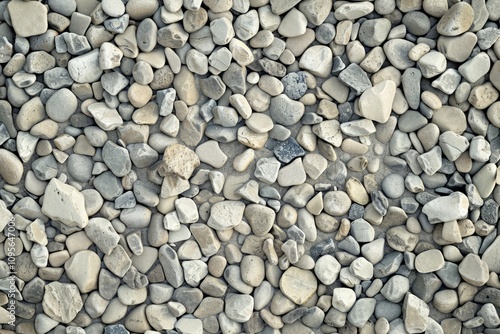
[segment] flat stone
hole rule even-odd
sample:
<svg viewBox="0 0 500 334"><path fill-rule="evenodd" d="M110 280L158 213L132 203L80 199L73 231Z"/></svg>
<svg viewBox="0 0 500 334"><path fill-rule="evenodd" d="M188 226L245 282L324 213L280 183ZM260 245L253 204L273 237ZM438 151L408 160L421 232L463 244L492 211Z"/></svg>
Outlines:
<svg viewBox="0 0 500 334"><path fill-rule="evenodd" d="M471 54L473 49L477 43L477 36L471 32L467 32L459 36L449 37L443 36L439 37L437 45L438 50L445 55L448 60L461 63L467 60Z"/></svg>
<svg viewBox="0 0 500 334"><path fill-rule="evenodd" d="M278 31L282 36L287 37L296 37L305 34L307 26L307 20L304 14L298 10L293 7L283 18L278 29Z"/></svg>
<svg viewBox="0 0 500 334"><path fill-rule="evenodd" d="M327 120L315 125L312 128L312 132L322 139L326 142L336 147L340 147L342 143L342 133L340 129L340 123L336 120Z"/></svg>
<svg viewBox="0 0 500 334"><path fill-rule="evenodd" d="M415 44L407 40L396 38L397 39L392 39L386 42L383 46L384 51L388 59L393 66L400 70L404 70L410 67L414 66L415 62L409 58L408 54Z"/></svg>
<svg viewBox="0 0 500 334"><path fill-rule="evenodd" d="M466 217L468 213L469 201L467 197L463 193L459 192L455 192L450 195L437 198L430 201L423 206L422 212L427 215L428 219L431 224L434 224L442 222L447 222L462 219Z"/></svg>
<svg viewBox="0 0 500 334"><path fill-rule="evenodd" d="M130 159L129 153L126 148L120 146L110 141L107 141L102 150L102 156L103 160L113 173L115 175L118 177L122 177L128 174L131 169L132 163Z"/></svg>
<svg viewBox="0 0 500 334"><path fill-rule="evenodd" d="M323 199L324 203L324 208L325 212L333 216L340 216L344 215L348 212L352 202L348 195L344 192L340 191L330 191L325 194Z"/></svg>
<svg viewBox="0 0 500 334"><path fill-rule="evenodd" d="M347 86L354 90L357 95L361 94L368 89L372 87L372 85L366 73L358 64L352 63L348 67L341 71L338 77L340 81L344 83Z"/></svg>
<svg viewBox="0 0 500 334"><path fill-rule="evenodd" d="M253 234L260 236L264 236L270 231L274 224L276 215L274 211L270 208L259 204L251 204L245 207L244 214L246 219L248 223L252 229Z"/></svg>
<svg viewBox="0 0 500 334"><path fill-rule="evenodd" d="M68 63L68 71L71 77L75 82L80 83L92 83L99 80L100 76L102 75L103 71L99 66L99 50L94 50L85 54L71 59Z"/></svg>
<svg viewBox="0 0 500 334"><path fill-rule="evenodd" d="M60 222L70 227L76 227L83 228L88 224L89 220L85 209L84 196L77 190L73 187L65 184L55 178L50 181L45 190L43 204L41 209L44 214L52 219Z"/></svg>
<svg viewBox="0 0 500 334"><path fill-rule="evenodd" d="M285 296L298 305L302 305L306 303L312 298L317 289L317 283L316 278L312 272L305 270L300 269L296 267L291 267L285 271L281 277L279 285L281 290Z"/></svg>
<svg viewBox="0 0 500 334"><path fill-rule="evenodd" d="M245 208L245 204L241 202L237 201L221 201L213 204L210 210L210 216L207 225L217 230L226 230L231 228L241 223L243 215Z"/></svg>
<svg viewBox="0 0 500 334"><path fill-rule="evenodd" d="M121 245L117 245L111 252L110 254L103 257L103 261L106 266L112 273L121 278L125 276L132 264L132 262L128 254L125 250Z"/></svg>
<svg viewBox="0 0 500 334"><path fill-rule="evenodd" d="M431 250L425 251L417 255L415 259L415 268L418 272L423 273L428 273L436 271L442 268L445 264L444 259L442 253L438 250L435 249Z"/></svg>
<svg viewBox="0 0 500 334"><path fill-rule="evenodd" d="M423 301L416 296L408 292L404 300L403 307L403 313L404 327L408 333L418 333L423 331L427 328L429 312L430 312L428 305Z"/></svg>
<svg viewBox="0 0 500 334"><path fill-rule="evenodd" d="M381 290L381 294L389 301L394 303L398 303L402 301L409 290L410 286L408 278L400 275L394 275L386 282Z"/></svg>
<svg viewBox="0 0 500 334"><path fill-rule="evenodd" d="M425 78L431 78L436 76L442 73L446 70L446 66L447 64L445 56L441 53L436 51L431 51L425 55L420 58L417 63L422 73Z"/></svg>
<svg viewBox="0 0 500 334"><path fill-rule="evenodd" d="M225 153L221 150L217 141L213 140L209 140L198 146L195 151L199 158L202 163L205 163L215 168L220 168L227 162L227 157Z"/></svg>
<svg viewBox="0 0 500 334"><path fill-rule="evenodd" d="M289 126L295 124L300 121L304 113L305 109L303 104L297 101L292 100L287 96L283 94L272 98L269 107L269 115L274 122L285 126Z"/></svg>
<svg viewBox="0 0 500 334"><path fill-rule="evenodd" d="M281 186L285 187L302 184L306 181L306 174L302 162L302 158L298 158L286 166L281 168L278 173L278 177L277 181Z"/></svg>
<svg viewBox="0 0 500 334"><path fill-rule="evenodd" d="M482 261L487 264L489 271L495 272L496 273L500 273L500 237L497 236L493 242L491 244L485 251L482 256Z"/></svg>
<svg viewBox="0 0 500 334"><path fill-rule="evenodd" d="M438 33L445 36L457 36L467 31L472 25L474 18L474 11L472 7L467 3L457 3L450 8L441 18L438 23L437 28Z"/></svg>
<svg viewBox="0 0 500 334"><path fill-rule="evenodd" d="M485 52L481 52L466 62L459 66L458 71L465 79L471 83L478 81L480 78L489 72L491 64L488 56Z"/></svg>
<svg viewBox="0 0 500 334"><path fill-rule="evenodd" d="M251 317L254 306L254 299L251 295L233 294L229 294L225 299L225 313L231 320L242 323L247 322Z"/></svg>
<svg viewBox="0 0 500 334"><path fill-rule="evenodd" d="M11 152L1 148L0 151L0 165L5 166L0 171L0 175L3 180L7 183L14 185L20 182L23 175L24 169L23 165L20 159L16 155Z"/></svg>
<svg viewBox="0 0 500 334"><path fill-rule="evenodd" d="M97 289L98 277L101 266L101 261L98 255L92 251L82 250L71 256L64 264L65 272L69 279L75 283L76 283L79 288L81 293L87 293L96 289Z"/></svg>
<svg viewBox="0 0 500 334"><path fill-rule="evenodd" d="M315 274L318 279L325 285L330 285L334 283L337 279L341 270L341 266L339 262L331 255L326 254L320 257L316 262L314 269Z"/></svg>
<svg viewBox="0 0 500 334"><path fill-rule="evenodd" d="M325 46L317 45L309 48L304 52L300 58L299 67L309 72L314 75L325 78L331 73L333 62L333 55L331 49Z"/></svg>
<svg viewBox="0 0 500 334"><path fill-rule="evenodd" d="M40 35L46 32L48 27L47 12L47 7L41 3L35 2L15 2L8 4L7 9L12 25L17 36L22 37L27 37Z"/></svg>
<svg viewBox="0 0 500 334"><path fill-rule="evenodd" d="M417 157L418 163L423 171L428 175L434 175L442 166L442 152L440 146L435 146L434 148L427 152Z"/></svg>
<svg viewBox="0 0 500 334"><path fill-rule="evenodd" d="M392 109L392 105L396 92L396 86L394 82L389 80L386 80L365 91L361 96L358 103L359 113L365 118L376 121L380 123L386 123L389 119Z"/></svg>
<svg viewBox="0 0 500 334"><path fill-rule="evenodd" d="M83 303L77 287L75 284L70 284L57 282L53 282L46 285L42 304L44 313L48 315L52 319L67 324L71 322L76 317L78 312L82 309Z"/></svg>
<svg viewBox="0 0 500 334"><path fill-rule="evenodd" d="M487 263L478 256L474 254L467 254L465 258L461 262L458 268L460 275L464 281L475 286L482 286L488 281L489 277L489 268ZM484 253L483 256L484 259Z"/></svg>
<svg viewBox="0 0 500 334"><path fill-rule="evenodd" d="M469 146L469 142L466 137L461 136L451 131L444 131L439 137L439 144L441 148L444 155L451 161L455 161L466 151Z"/></svg>
<svg viewBox="0 0 500 334"><path fill-rule="evenodd" d="M123 124L123 120L122 118L116 109L107 107L106 103L98 102L99 103L94 103L88 106L89 113L93 116L96 123L102 130L106 131L110 131L115 129Z"/></svg>
<svg viewBox="0 0 500 334"><path fill-rule="evenodd" d="M359 298L356 302L352 308L349 312L347 316L347 320L354 326L358 328L362 328L366 323L372 315L375 309L376 304L376 300L373 298Z"/></svg>

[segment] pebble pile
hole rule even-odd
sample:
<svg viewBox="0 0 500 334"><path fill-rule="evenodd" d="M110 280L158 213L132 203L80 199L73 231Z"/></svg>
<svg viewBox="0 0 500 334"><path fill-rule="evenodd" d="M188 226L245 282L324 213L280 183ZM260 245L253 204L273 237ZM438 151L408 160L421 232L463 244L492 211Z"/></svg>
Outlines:
<svg viewBox="0 0 500 334"><path fill-rule="evenodd" d="M383 0L365 1L299 0L16 0L0 2L0 228L4 231L0 240L0 334L116 334L361 333L500 334L500 238L498 229L500 196L500 0ZM15 303L15 322L7 308Z"/></svg>

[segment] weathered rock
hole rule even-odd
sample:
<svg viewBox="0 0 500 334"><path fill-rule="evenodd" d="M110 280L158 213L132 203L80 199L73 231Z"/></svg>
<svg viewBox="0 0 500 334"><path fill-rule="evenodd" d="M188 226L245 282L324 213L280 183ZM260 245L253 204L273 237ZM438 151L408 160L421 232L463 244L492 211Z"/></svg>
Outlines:
<svg viewBox="0 0 500 334"><path fill-rule="evenodd" d="M89 220L85 208L84 196L72 186L65 184L55 178L50 181L45 190L43 205L41 209L44 214L50 218L60 222L70 227L76 227L83 228L87 225Z"/></svg>
<svg viewBox="0 0 500 334"><path fill-rule="evenodd" d="M75 284L70 284L57 282L53 282L46 285L42 304L44 313L54 320L67 324L71 322L76 317L78 312L82 309L83 303L77 287Z"/></svg>

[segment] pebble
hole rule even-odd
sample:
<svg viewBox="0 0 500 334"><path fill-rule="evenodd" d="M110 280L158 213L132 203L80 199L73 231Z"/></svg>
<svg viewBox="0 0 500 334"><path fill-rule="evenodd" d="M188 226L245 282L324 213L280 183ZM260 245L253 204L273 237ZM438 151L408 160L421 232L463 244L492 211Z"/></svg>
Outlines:
<svg viewBox="0 0 500 334"><path fill-rule="evenodd" d="M444 266L445 262L442 253L438 250L427 250L417 255L415 259L415 267L418 272L423 273L428 273L436 271L440 269Z"/></svg>
<svg viewBox="0 0 500 334"><path fill-rule="evenodd" d="M235 201L221 201L213 204L210 210L210 217L207 223L209 226L217 230L225 230L240 224L245 209L245 205L241 202Z"/></svg>
<svg viewBox="0 0 500 334"><path fill-rule="evenodd" d="M285 271L281 277L279 285L281 290L285 296L289 298L293 302L298 305L302 305L306 303L310 300L317 289L317 284L315 276L310 271L304 270L295 267L291 267Z"/></svg>
<svg viewBox="0 0 500 334"><path fill-rule="evenodd" d="M445 36L457 36L467 31L472 25L474 17L474 10L469 4L465 3L457 3L450 7L446 12L441 18L438 23L437 28L438 33Z"/></svg>
<svg viewBox="0 0 500 334"><path fill-rule="evenodd" d="M318 45L308 48L300 58L299 67L308 71L312 74L318 76L322 78L326 78L331 71L333 62L333 56L331 50L327 47Z"/></svg>
<svg viewBox="0 0 500 334"><path fill-rule="evenodd" d="M23 164L18 157L14 154L2 148L0 151L0 164L5 167L0 171L0 175L4 181L12 185L18 184L21 180L24 170Z"/></svg>
<svg viewBox="0 0 500 334"><path fill-rule="evenodd" d="M358 106L360 114L365 118L376 121L380 123L386 123L389 119L392 108L392 104L396 91L396 86L393 81L386 80L366 90L360 97Z"/></svg>
<svg viewBox="0 0 500 334"><path fill-rule="evenodd" d="M76 189L70 185L67 185L55 178L50 181L45 190L44 197L44 201L41 209L44 214L52 219L60 222L70 227L78 226L78 227L83 228L88 224L89 220L85 209L84 196Z"/></svg>
<svg viewBox="0 0 500 334"><path fill-rule="evenodd" d="M42 304L44 313L48 315L53 320L67 324L71 322L76 317L78 312L82 309L83 303L76 285L74 284L55 282L51 282L45 286L45 291Z"/></svg>
<svg viewBox="0 0 500 334"><path fill-rule="evenodd" d="M390 198L394 199L399 198L403 195L405 189L404 184L405 182L402 176L398 174L390 174L384 178L381 185L385 195Z"/></svg>
<svg viewBox="0 0 500 334"><path fill-rule="evenodd" d="M20 37L28 37L42 34L46 32L48 28L47 19L47 9L43 4L36 2L33 3L29 2L11 3L6 6L9 17L16 35Z"/></svg>
<svg viewBox="0 0 500 334"><path fill-rule="evenodd" d="M422 207L422 212L427 215L428 220L431 224L435 224L439 222L447 222L464 218L467 216L469 204L469 201L463 193L455 192L448 196L439 197L428 202Z"/></svg>

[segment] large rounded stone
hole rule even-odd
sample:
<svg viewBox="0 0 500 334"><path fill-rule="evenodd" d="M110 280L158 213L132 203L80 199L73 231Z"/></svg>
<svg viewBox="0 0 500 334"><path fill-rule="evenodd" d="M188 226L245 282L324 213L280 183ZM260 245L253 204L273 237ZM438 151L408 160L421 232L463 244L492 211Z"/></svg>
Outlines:
<svg viewBox="0 0 500 334"><path fill-rule="evenodd" d="M71 323L83 306L83 303L77 287L75 284L70 284L57 282L53 282L45 286L45 291L42 304L44 313L54 320L66 324Z"/></svg>
<svg viewBox="0 0 500 334"><path fill-rule="evenodd" d="M21 161L16 155L11 152L4 149L0 148L0 165L3 168L0 168L0 175L3 180L8 183L13 185L20 182L24 171L23 165Z"/></svg>
<svg viewBox="0 0 500 334"><path fill-rule="evenodd" d="M280 280L280 288L284 295L297 304L300 305L307 303L317 290L317 282L316 278L312 272L294 267L290 267L282 276Z"/></svg>
<svg viewBox="0 0 500 334"><path fill-rule="evenodd" d="M95 252L88 250L84 250L79 252L78 252L69 258L66 262L64 266L66 274L70 280L76 283L82 293L86 293L97 289L98 278L101 267L101 261L99 257Z"/></svg>

